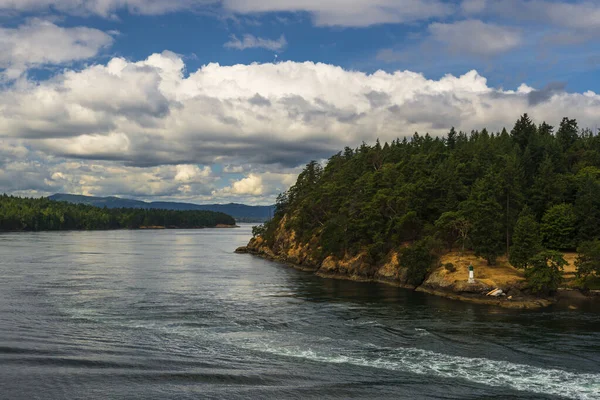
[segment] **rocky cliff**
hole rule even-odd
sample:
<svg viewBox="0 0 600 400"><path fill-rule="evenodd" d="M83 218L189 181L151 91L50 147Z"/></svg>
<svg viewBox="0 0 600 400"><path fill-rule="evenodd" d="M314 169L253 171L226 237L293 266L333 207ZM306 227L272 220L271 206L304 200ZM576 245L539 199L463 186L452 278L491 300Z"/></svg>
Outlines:
<svg viewBox="0 0 600 400"><path fill-rule="evenodd" d="M390 252L382 265L370 265L366 253L340 258L329 256L320 262L315 256L319 250L317 240L304 244L299 243L294 232L285 229L286 218L284 217L276 231L273 245L269 246L261 236L251 239L247 246L237 249L237 253L248 253L288 264L298 269L312 272L322 277L369 282L380 282L459 300L496 305L512 308L534 308L547 306L552 303L552 299L542 299L524 294L524 279L521 272L510 266L506 260L500 260L497 266L489 267L481 260L470 254L461 256L457 253L449 253L442 256L438 264L428 275L424 282L418 288L407 283L407 267L400 264L398 252ZM476 276L475 283L468 283L468 268L470 264L475 266ZM505 295L498 297L490 297L485 295L495 288L500 288Z"/></svg>

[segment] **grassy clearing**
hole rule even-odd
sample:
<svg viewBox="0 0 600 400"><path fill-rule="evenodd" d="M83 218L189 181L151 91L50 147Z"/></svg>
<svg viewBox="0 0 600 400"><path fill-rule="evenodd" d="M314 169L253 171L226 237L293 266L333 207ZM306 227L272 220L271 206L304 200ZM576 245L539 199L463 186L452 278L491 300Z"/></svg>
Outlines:
<svg viewBox="0 0 600 400"><path fill-rule="evenodd" d="M473 265L475 279L489 286L500 287L506 287L525 281L524 275L522 270L517 269L510 265L506 257L499 257L495 266L489 266L485 260L477 257L473 254L468 252L461 256L459 252L450 252L441 257L441 264L452 263L457 270L453 272L447 271L444 278L449 281L468 281L468 266ZM564 258L568 263L564 269L565 286L570 287L582 287L585 283L585 286L591 289L600 289L600 278L596 277L590 277L584 283L575 277L576 268L574 263L577 257L577 253L571 252L562 254Z"/></svg>

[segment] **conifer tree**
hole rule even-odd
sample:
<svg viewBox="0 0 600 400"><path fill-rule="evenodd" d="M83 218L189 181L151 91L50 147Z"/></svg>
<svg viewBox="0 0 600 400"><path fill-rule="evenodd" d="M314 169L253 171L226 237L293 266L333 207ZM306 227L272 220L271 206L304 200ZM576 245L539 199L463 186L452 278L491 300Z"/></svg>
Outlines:
<svg viewBox="0 0 600 400"><path fill-rule="evenodd" d="M539 225L530 209L526 206L521 213L515 227L513 238L513 244L510 249L509 262L515 267L524 269L527 265L528 260L542 250L542 242L539 230Z"/></svg>

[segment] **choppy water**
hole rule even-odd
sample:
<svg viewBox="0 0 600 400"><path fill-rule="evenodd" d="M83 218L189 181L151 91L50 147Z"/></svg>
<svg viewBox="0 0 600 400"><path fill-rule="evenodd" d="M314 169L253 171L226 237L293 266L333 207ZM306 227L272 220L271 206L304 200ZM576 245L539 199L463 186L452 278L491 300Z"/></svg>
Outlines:
<svg viewBox="0 0 600 400"><path fill-rule="evenodd" d="M293 398L409 398L436 399L521 398L542 399L559 398L600 399L600 312L584 306L575 311L559 307L551 310L523 312L461 303L387 286L323 279L251 256L231 253L238 246L246 243L250 235L250 226L232 230L73 232L0 234L0 399L76 399Z"/></svg>

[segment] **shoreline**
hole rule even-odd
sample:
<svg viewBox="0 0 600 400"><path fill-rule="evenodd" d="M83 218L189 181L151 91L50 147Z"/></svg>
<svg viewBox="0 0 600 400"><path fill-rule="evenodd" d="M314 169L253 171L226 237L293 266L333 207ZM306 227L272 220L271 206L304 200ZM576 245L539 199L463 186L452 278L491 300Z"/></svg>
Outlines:
<svg viewBox="0 0 600 400"><path fill-rule="evenodd" d="M501 307L506 309L527 310L540 309L548 307L566 299L580 301L589 301L600 297L600 291L592 291L588 294L584 294L580 290L569 288L559 288L558 292L552 297L540 297L525 295L520 299L509 299L505 297L492 297L472 292L457 291L440 286L436 287L423 284L419 286L415 286L396 281L392 279L370 278L361 276L327 272L322 272L320 266L304 266L294 263L283 257L246 246L235 249L235 253L256 256L304 272L309 272L323 279L335 279L366 283L378 283L424 293L453 300L471 303Z"/></svg>
<svg viewBox="0 0 600 400"><path fill-rule="evenodd" d="M60 229L52 230L0 230L0 234L11 233L28 233L51 232L86 232L127 231L150 230L189 230L212 229L227 229L240 228L240 225L230 225L220 224L216 226L204 227L176 227L154 226L143 226L136 228L120 228L98 229L68 229L58 230Z"/></svg>

